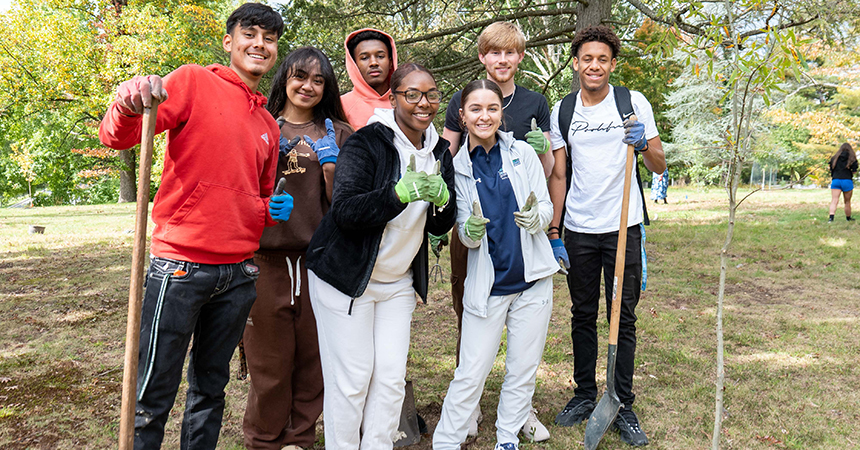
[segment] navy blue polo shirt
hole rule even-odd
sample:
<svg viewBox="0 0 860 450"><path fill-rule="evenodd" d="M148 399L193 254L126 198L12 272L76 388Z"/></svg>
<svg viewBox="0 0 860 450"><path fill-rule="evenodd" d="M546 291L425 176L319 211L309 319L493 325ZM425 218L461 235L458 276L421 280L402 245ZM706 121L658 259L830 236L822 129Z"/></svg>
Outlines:
<svg viewBox="0 0 860 450"><path fill-rule="evenodd" d="M534 283L527 283L524 278L524 264L519 229L514 220L513 212L519 209L508 175L503 169L501 150L498 141L488 153L482 146L477 146L469 153L472 164L473 172L484 217L491 220L486 226L486 234L489 246L488 250L494 267L495 279L490 294L498 296L519 293L531 287Z"/></svg>

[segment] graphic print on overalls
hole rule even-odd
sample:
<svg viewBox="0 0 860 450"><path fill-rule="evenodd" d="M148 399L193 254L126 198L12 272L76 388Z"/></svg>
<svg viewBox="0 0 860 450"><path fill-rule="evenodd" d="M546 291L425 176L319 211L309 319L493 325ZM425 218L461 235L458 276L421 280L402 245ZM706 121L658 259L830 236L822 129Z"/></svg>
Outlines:
<svg viewBox="0 0 860 450"><path fill-rule="evenodd" d="M302 139L287 153L288 160L287 161L287 169L282 172L284 175L288 175L296 173L303 173L307 170L298 164L298 156L309 158L312 153L301 153L297 151L297 147L304 145L308 150L312 150L307 142Z"/></svg>

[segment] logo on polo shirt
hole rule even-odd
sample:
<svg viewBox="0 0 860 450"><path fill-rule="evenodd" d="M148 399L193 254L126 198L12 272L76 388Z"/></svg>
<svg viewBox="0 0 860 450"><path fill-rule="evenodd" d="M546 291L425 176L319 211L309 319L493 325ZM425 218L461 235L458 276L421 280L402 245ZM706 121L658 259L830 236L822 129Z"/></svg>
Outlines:
<svg viewBox="0 0 860 450"><path fill-rule="evenodd" d="M267 143L265 144L269 144L269 142L268 133L265 133L261 135L261 138Z"/></svg>

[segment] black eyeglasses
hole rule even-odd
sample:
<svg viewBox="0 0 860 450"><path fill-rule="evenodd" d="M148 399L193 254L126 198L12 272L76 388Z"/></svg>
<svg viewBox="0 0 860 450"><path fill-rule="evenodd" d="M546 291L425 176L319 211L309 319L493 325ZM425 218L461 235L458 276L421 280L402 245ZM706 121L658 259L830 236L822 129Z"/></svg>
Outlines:
<svg viewBox="0 0 860 450"><path fill-rule="evenodd" d="M407 103L416 104L420 102L422 98L426 96L428 102L430 103L437 104L441 102L442 97L442 93L435 89L424 92L416 89L408 89L404 91L392 91L396 94L403 94Z"/></svg>

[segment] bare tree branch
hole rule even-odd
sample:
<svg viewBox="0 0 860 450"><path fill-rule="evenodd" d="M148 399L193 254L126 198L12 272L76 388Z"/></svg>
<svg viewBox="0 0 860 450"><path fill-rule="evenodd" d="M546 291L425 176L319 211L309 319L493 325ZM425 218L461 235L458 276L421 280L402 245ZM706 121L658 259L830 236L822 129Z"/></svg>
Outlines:
<svg viewBox="0 0 860 450"><path fill-rule="evenodd" d="M647 17L657 22L670 26L674 26L688 33L696 35L705 35L704 31L699 27L683 22L680 18L680 13L672 18L661 16L639 0L627 0L627 2L641 12Z"/></svg>
<svg viewBox="0 0 860 450"><path fill-rule="evenodd" d="M794 21L786 24L775 26L777 27L771 27L771 29L781 30L801 26L809 23L819 18L821 16L817 13L816 15L805 19ZM766 33L770 30L767 27L757 29L748 31L739 35L741 39L749 37Z"/></svg>
<svg viewBox="0 0 860 450"><path fill-rule="evenodd" d="M532 17L555 16L568 14L571 15L576 15L576 8L561 8L545 10L541 9L519 11L514 13L497 16L481 20L469 22L462 25L415 37L396 41L397 46L411 44L426 41L456 33L466 30L485 27L497 21L510 21L527 17ZM588 3L583 0L582 3Z"/></svg>

